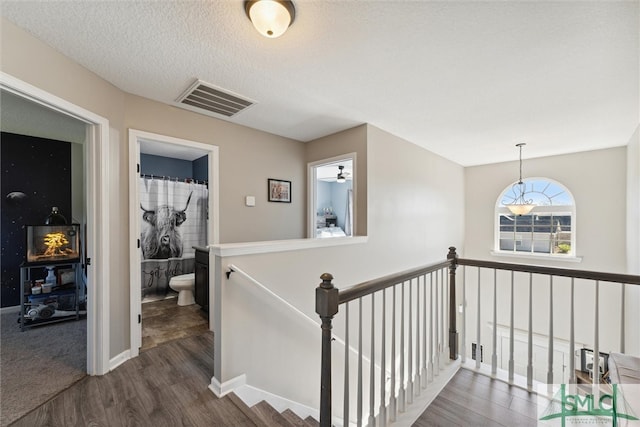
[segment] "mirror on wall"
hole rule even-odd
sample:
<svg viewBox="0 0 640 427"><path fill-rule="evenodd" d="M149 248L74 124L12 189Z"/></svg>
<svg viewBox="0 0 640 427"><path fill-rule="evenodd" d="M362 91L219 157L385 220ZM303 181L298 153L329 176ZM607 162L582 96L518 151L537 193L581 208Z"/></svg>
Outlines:
<svg viewBox="0 0 640 427"><path fill-rule="evenodd" d="M312 215L310 219L312 231L310 237L319 238L344 237L353 235L354 225L354 164L354 157L349 157L341 159L333 159L324 163L312 165L313 187L311 194L313 202L310 211Z"/></svg>

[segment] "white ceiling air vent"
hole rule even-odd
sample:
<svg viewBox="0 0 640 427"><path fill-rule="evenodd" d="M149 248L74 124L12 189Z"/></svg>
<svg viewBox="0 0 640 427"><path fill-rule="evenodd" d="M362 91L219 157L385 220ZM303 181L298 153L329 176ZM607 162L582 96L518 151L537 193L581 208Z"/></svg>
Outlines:
<svg viewBox="0 0 640 427"><path fill-rule="evenodd" d="M254 101L244 98L200 80L196 80L194 84L188 89L177 99L177 104L190 110L210 115L212 113L226 117L232 117L255 104Z"/></svg>

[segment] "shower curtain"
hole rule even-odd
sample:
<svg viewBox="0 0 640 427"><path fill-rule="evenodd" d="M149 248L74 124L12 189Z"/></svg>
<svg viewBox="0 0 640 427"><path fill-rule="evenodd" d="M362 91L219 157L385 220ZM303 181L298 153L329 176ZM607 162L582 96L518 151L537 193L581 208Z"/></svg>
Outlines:
<svg viewBox="0 0 640 427"><path fill-rule="evenodd" d="M169 281L173 276L195 272L194 246L207 246L207 210L208 190L205 184L181 182L164 179L140 177L141 248L142 254L141 276L142 300L162 299L170 292Z"/></svg>

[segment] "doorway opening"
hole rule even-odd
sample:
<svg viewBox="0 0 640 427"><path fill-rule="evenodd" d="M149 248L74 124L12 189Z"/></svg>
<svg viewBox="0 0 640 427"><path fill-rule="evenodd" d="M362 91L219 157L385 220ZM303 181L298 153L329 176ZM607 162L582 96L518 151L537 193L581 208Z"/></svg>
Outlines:
<svg viewBox="0 0 640 427"><path fill-rule="evenodd" d="M354 222L356 182L356 152L345 155L323 160L309 164L309 203L308 238L314 238L348 237L355 234L356 226Z"/></svg>
<svg viewBox="0 0 640 427"><path fill-rule="evenodd" d="M83 187L80 191L85 198L81 208L85 223L84 240L85 267L83 272L86 286L87 314L86 339L86 372L90 375L102 375L109 371L109 292L110 288L109 259L109 234L110 212L107 208L109 195L108 160L109 120L0 71L0 89L5 93L9 93L25 101L36 104L51 112L59 113L67 119L80 121L85 127L86 137L80 157L85 175L82 183Z"/></svg>
<svg viewBox="0 0 640 427"><path fill-rule="evenodd" d="M130 181L130 192L132 199L130 210L131 237L136 246L132 248L131 267L131 357L137 356L140 352L171 340L199 333L210 328L207 316L194 301L192 291L194 281L195 257L195 247L204 247L217 242L218 150L216 146L135 130L129 130L131 168Z"/></svg>

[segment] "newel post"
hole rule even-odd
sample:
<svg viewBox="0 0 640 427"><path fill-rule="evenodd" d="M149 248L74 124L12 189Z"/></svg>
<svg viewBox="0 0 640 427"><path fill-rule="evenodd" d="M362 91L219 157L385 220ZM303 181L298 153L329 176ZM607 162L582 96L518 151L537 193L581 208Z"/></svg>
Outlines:
<svg viewBox="0 0 640 427"><path fill-rule="evenodd" d="M331 407L332 402L331 391L332 388L331 383L331 338L332 320L334 316L338 311L338 290L332 283L333 277L330 273L325 273L320 276L322 282L316 289L316 312L320 317L322 322L321 326L322 332L321 381L320 412L320 427L331 427L332 410Z"/></svg>
<svg viewBox="0 0 640 427"><path fill-rule="evenodd" d="M456 276L457 260L458 258L455 247L449 247L449 252L446 259L450 261L449 270L449 343L450 359L453 360L457 359L458 349L458 333L456 327L456 317L457 313L456 306Z"/></svg>

